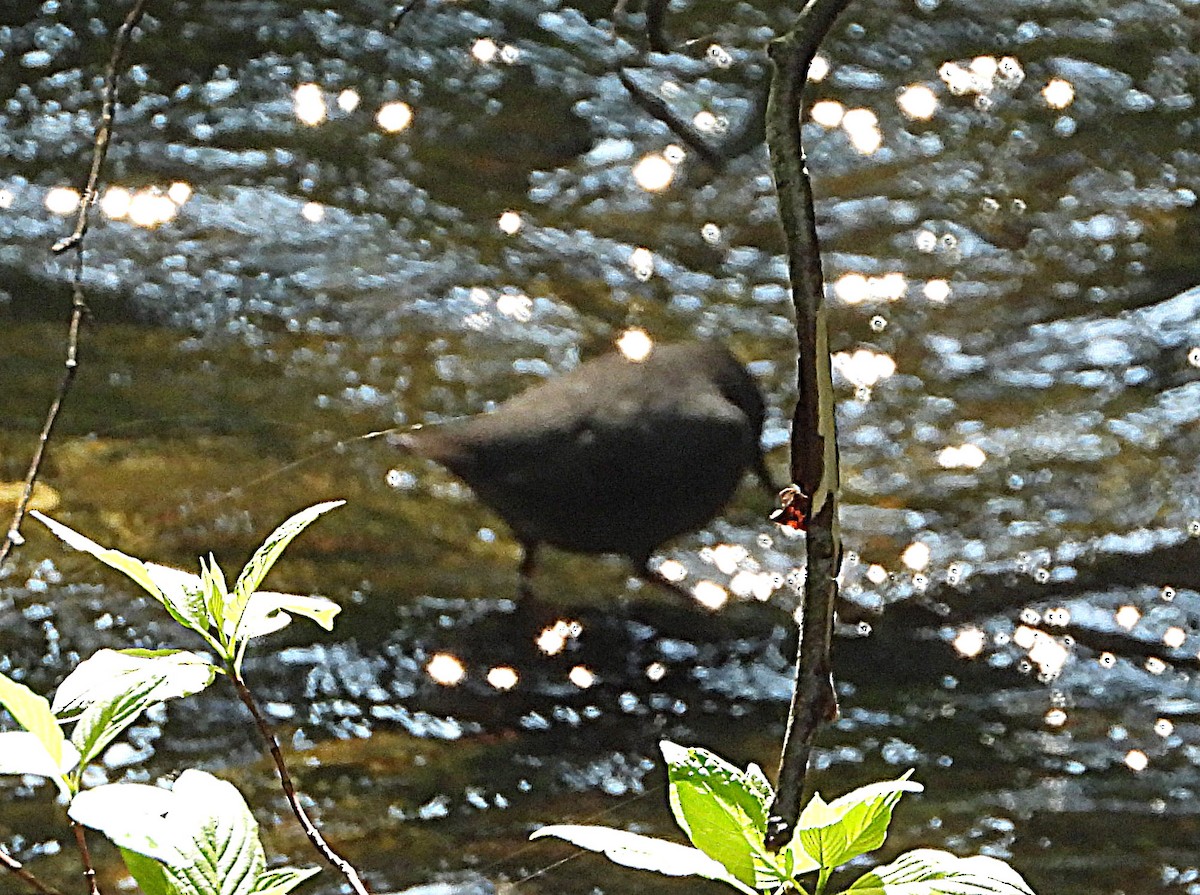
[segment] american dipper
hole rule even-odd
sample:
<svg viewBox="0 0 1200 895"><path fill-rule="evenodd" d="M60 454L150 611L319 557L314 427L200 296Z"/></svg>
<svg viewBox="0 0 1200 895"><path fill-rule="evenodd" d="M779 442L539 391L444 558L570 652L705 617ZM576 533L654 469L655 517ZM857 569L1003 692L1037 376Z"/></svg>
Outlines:
<svg viewBox="0 0 1200 895"><path fill-rule="evenodd" d="M527 595L539 545L546 544L578 553L625 555L640 577L688 597L685 591L648 567L649 558L665 541L706 524L726 505L748 468L770 489L774 490L759 446L765 403L751 375L721 344L690 342L655 346L644 361L632 361L616 351L587 362L572 371L527 390L490 413L447 424L414 430L400 437L401 447L442 464L467 483L512 529L524 550L520 568L520 593Z"/></svg>

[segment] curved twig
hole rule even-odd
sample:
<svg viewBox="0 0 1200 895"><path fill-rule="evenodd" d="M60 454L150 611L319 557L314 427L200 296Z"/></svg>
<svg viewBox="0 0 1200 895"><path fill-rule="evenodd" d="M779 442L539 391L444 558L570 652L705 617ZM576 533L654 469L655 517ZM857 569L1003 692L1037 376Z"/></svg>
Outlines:
<svg viewBox="0 0 1200 895"><path fill-rule="evenodd" d="M116 34L104 81L101 119L96 129L90 173L80 199L75 227L71 234L55 243L51 250L55 255L74 249L76 253L72 283L72 305L68 328L65 369L41 430L14 513L0 548L0 567L5 562L14 547L23 543L20 527L29 504L51 435L63 403L73 383L78 367L79 336L84 317L88 310L83 287L83 241L89 227L90 211L97 198L97 189L103 170L115 121L118 101L118 69L133 32L141 21L148 0L135 0Z"/></svg>
<svg viewBox="0 0 1200 895"><path fill-rule="evenodd" d="M259 708L252 694L238 672L231 663L226 669L240 699L250 712L261 736L268 748L276 768L285 797L307 838L323 859L343 875L356 895L370 895L369 891L352 865L329 846L320 831L309 817L300 802L277 739L269 723Z"/></svg>
<svg viewBox="0 0 1200 895"><path fill-rule="evenodd" d="M64 895L59 890L41 881L24 867L21 862L12 857L0 848L0 865L16 876L41 895Z"/></svg>

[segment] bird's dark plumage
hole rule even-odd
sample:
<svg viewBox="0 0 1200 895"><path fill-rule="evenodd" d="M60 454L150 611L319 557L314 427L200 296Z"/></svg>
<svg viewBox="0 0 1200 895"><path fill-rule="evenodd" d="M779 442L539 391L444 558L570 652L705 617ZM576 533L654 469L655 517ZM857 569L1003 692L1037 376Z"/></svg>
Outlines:
<svg viewBox="0 0 1200 895"><path fill-rule="evenodd" d="M403 447L442 464L466 482L510 526L527 551L522 577L531 571L533 551L542 543L581 553L615 553L627 556L642 575L665 583L645 567L650 555L667 540L705 525L722 509L749 468L771 487L759 444L765 408L757 385L741 364L722 345L693 342L656 346L647 359L636 363L615 352L584 363L573 371L531 388L490 413L444 425L416 430L401 437Z"/></svg>

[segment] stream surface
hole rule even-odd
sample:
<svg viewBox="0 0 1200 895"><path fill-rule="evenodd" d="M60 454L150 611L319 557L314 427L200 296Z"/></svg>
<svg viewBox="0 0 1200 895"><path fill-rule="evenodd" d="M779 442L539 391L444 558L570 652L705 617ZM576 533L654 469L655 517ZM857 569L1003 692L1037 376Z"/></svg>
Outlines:
<svg viewBox="0 0 1200 895"><path fill-rule="evenodd" d="M505 526L445 471L356 435L479 412L606 349L634 326L661 340L721 338L747 363L768 397L767 460L782 479L793 390L793 330L771 177L761 144L714 163L698 148L736 144L768 76L762 45L790 22L786 4L681 0L666 17L672 55L646 52L641 8L547 0L428 0L391 31L385 3L152 2L128 60L103 198L86 243L84 282L91 308L77 374L33 504L105 545L183 568L212 551L231 576L278 521L319 499L347 499L294 543L268 582L276 590L327 595L345 607L331 635L300 621L254 648L246 672L289 747L295 775L325 833L380 892L419 887L420 895L687 892L717 884L649 878L526 836L543 822L596 822L673 837L657 743L665 738L775 768L789 694L801 542L769 527L770 499L747 482L725 515L656 558L722 608L689 607L633 582L621 561L548 554L534 585L563 618L561 650L548 653L515 607L517 548ZM1040 894L1200 893L1200 10L1195 0L882 1L852 3L821 51L804 128L828 279L843 472L844 593L868 621L841 629L835 653L843 716L820 737L814 780L826 797L912 768L926 792L904 798L880 860L921 845L1009 859ZM47 251L70 227L99 112L98 89L125 3L6 0L0 10L0 512L9 513L62 369L72 263ZM0 573L0 670L48 694L79 660L102 647L194 647L147 596L27 521L26 543ZM157 709L108 751L88 781L157 781L198 766L234 781L256 808L269 854L314 864L236 698L220 681L203 694ZM0 780L0 845L63 890L79 890L71 835L44 782ZM694 131L690 144L634 102L621 74ZM119 891L120 858L96 842L105 892ZM342 891L329 870L302 891ZM431 675L457 665L466 675L453 687Z"/></svg>

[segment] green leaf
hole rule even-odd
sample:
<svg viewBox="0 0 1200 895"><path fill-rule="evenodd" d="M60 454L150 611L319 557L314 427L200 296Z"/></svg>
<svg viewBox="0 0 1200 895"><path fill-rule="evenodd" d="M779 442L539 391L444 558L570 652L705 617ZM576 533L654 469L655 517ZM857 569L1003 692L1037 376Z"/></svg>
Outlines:
<svg viewBox="0 0 1200 895"><path fill-rule="evenodd" d="M550 825L535 831L530 838L535 839L552 836L563 839L582 848L603 854L615 863L636 869L653 871L668 876L696 876L727 883L747 895L756 895L755 890L735 877L720 863L697 849L660 839L605 827L581 825Z"/></svg>
<svg viewBox="0 0 1200 895"><path fill-rule="evenodd" d="M186 571L154 563L145 563L146 568L161 595L160 600L174 619L186 627L206 635L211 625L203 580L200 576Z"/></svg>
<svg viewBox="0 0 1200 895"><path fill-rule="evenodd" d="M222 571L216 561L215 557L210 553L207 562L202 558L200 562L201 566L201 577L208 620L212 627L219 631L224 630L224 615L228 597L227 585Z"/></svg>
<svg viewBox="0 0 1200 895"><path fill-rule="evenodd" d="M323 514L345 503L342 499L318 504L297 513L277 527L258 549L240 573L234 588L233 611L227 613L227 617L236 623L251 594L257 591L271 568L291 541L309 525Z"/></svg>
<svg viewBox="0 0 1200 895"><path fill-rule="evenodd" d="M153 890L155 895L250 895L260 891L256 887L265 870L265 861L256 823L239 792L230 784L201 771L187 770L179 777L171 791L138 784L110 784L80 793L73 801L68 812L74 820L101 831L120 848L155 860L166 888ZM137 882L148 889L158 884L147 863L135 860L127 866Z"/></svg>
<svg viewBox="0 0 1200 895"><path fill-rule="evenodd" d="M193 652L174 649L160 650L115 650L103 649L85 660L58 686L51 709L60 720L76 717L97 702L107 702L137 687L141 682L153 678L160 680L160 687L152 693L154 702L192 695L206 688L214 679L215 669L207 659Z"/></svg>
<svg viewBox="0 0 1200 895"><path fill-rule="evenodd" d="M306 880L320 872L320 867L302 869L285 867L265 871L258 877L251 891L257 895L284 895Z"/></svg>
<svg viewBox="0 0 1200 895"><path fill-rule="evenodd" d="M79 749L81 765L85 765L102 752L107 745L136 720L143 710L155 701L148 697L161 681L161 677L139 682L134 688L107 701L94 703L80 715L72 732L71 741Z"/></svg>
<svg viewBox="0 0 1200 895"><path fill-rule="evenodd" d="M137 719L146 708L169 699L193 694L207 687L215 675L214 666L194 653L181 651L155 656L137 656L113 650L101 650L78 666L60 686L55 698L55 712L61 716L79 716L70 739L80 751L82 765L91 761L117 736Z"/></svg>
<svg viewBox="0 0 1200 895"><path fill-rule="evenodd" d="M57 768L62 764L65 738L56 718L47 700L24 685L0 673L0 705L6 709L23 729L33 734L42 745L49 757L53 766Z"/></svg>
<svg viewBox="0 0 1200 895"><path fill-rule="evenodd" d="M146 563L113 549L105 548L81 534L33 509L30 514L49 528L52 533L69 546L77 550L88 553L113 568L123 573L145 589L158 600L162 601L163 597L149 572Z"/></svg>
<svg viewBox="0 0 1200 895"><path fill-rule="evenodd" d="M801 814L793 844L798 840L803 849L824 868L831 869L860 855L878 848L883 844L894 806L904 792L920 792L924 787L908 780L911 770L898 780L873 784L859 788L829 803L825 803L817 793Z"/></svg>
<svg viewBox="0 0 1200 895"><path fill-rule="evenodd" d="M171 886L167 879L163 865L151 858L147 857L129 849L121 848L120 851L125 864L130 874L137 883L140 890L144 895L180 895L179 891Z"/></svg>
<svg viewBox="0 0 1200 895"><path fill-rule="evenodd" d="M980 856L961 858L941 850L921 849L906 853L890 864L876 869L859 878L841 895L1034 895L1024 879L1012 868L1003 862L989 857Z"/></svg>
<svg viewBox="0 0 1200 895"><path fill-rule="evenodd" d="M752 888L756 883L756 858L761 861L768 857L764 843L768 804L759 782L715 754L696 747L684 747L665 741L660 746L668 765L669 799L674 816L693 844L709 856L723 864L733 876Z"/></svg>
<svg viewBox="0 0 1200 895"><path fill-rule="evenodd" d="M0 775L33 775L48 778L58 787L59 791L69 798L73 794L68 775L78 762L79 753L70 742L63 742L61 760L56 764L36 734L26 731L0 732Z"/></svg>
<svg viewBox="0 0 1200 895"><path fill-rule="evenodd" d="M332 630L334 618L342 610L339 605L324 597L298 595L264 591L256 591L251 597L242 615L240 627L236 635L238 640L264 636L285 626L291 621L289 613L309 618L326 630Z"/></svg>

